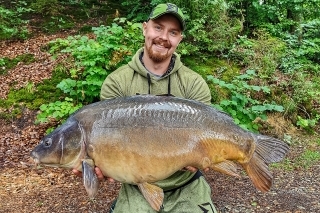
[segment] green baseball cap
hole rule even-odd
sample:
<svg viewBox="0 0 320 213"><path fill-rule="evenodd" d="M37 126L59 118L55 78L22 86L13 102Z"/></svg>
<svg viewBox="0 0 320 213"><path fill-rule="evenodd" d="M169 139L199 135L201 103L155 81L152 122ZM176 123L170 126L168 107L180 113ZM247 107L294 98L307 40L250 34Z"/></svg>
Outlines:
<svg viewBox="0 0 320 213"><path fill-rule="evenodd" d="M183 14L180 8L178 8L175 4L169 3L165 3L167 4L160 4L158 5L154 8L149 16L148 20L153 20L165 14L171 14L175 16L179 21L181 25L182 29L182 31L184 31L186 27L185 23L185 19Z"/></svg>

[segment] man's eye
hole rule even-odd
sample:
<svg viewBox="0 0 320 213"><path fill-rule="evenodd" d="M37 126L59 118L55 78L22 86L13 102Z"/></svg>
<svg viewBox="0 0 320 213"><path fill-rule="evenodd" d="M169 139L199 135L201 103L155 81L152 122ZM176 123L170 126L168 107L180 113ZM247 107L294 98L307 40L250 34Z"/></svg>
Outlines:
<svg viewBox="0 0 320 213"><path fill-rule="evenodd" d="M157 31L160 31L161 29L162 28L158 25L156 25L155 28Z"/></svg>
<svg viewBox="0 0 320 213"><path fill-rule="evenodd" d="M172 31L171 30L170 35L175 37L176 35L177 37L178 33L177 31Z"/></svg>

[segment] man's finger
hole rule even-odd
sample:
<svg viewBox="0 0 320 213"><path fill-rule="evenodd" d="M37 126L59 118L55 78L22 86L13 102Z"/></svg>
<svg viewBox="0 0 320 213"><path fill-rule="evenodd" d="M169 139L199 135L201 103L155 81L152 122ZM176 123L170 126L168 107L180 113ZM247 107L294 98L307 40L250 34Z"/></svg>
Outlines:
<svg viewBox="0 0 320 213"><path fill-rule="evenodd" d="M211 169L208 168L203 169L204 172L207 172Z"/></svg>
<svg viewBox="0 0 320 213"><path fill-rule="evenodd" d="M95 171L97 176L99 180L104 180L105 177L102 172L100 168L96 167L95 166ZM108 177L106 177L108 181L113 182L114 182L116 181L112 178Z"/></svg>
<svg viewBox="0 0 320 213"><path fill-rule="evenodd" d="M95 167L95 172L99 180L104 180L104 176L101 170L99 169L101 168Z"/></svg>
<svg viewBox="0 0 320 213"><path fill-rule="evenodd" d="M81 177L82 177L82 172L78 171L80 170L72 169L72 171L76 176Z"/></svg>
<svg viewBox="0 0 320 213"><path fill-rule="evenodd" d="M186 166L188 167L185 167L185 169L192 172L196 172L198 169L194 167L190 166Z"/></svg>
<svg viewBox="0 0 320 213"><path fill-rule="evenodd" d="M112 178L108 177L107 180L111 182L115 182L116 181Z"/></svg>

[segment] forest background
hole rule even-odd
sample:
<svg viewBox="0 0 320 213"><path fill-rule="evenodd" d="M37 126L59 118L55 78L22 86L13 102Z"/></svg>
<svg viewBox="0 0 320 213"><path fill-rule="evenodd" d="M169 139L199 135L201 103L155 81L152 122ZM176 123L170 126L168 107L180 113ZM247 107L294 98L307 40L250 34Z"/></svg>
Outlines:
<svg viewBox="0 0 320 213"><path fill-rule="evenodd" d="M253 131L258 131L260 126L256 119L265 120L269 112L279 112L294 125L311 133L319 132L320 114L319 110L320 94L319 74L320 46L319 0L247 1L203 1L181 1L173 0L172 2L181 7L187 18L187 29L184 40L178 50L185 64L201 74L208 82L212 91L213 105L229 113L239 125ZM100 18L99 26L83 25L77 35L64 39L56 39L43 48L56 56L64 53L70 56L65 65L60 64L56 69L65 74L57 85L58 91L49 98L44 95L40 98L34 96L30 107L42 109L37 121L46 122L50 116L59 120L64 118L81 106L98 100L100 87L106 76L118 67L128 62L137 48L141 47L143 40L140 23L146 20L153 6L164 1L124 1L111 4L106 1L79 1L38 0L34 1L8 1L0 6L0 40L26 39L32 35L30 28L30 20L36 16L42 17L37 23L40 30L49 33L72 28L83 19L95 16ZM12 59L0 57L1 75L5 74L12 66ZM16 100L1 100L1 107L11 106ZM108 9L116 9L116 19L107 14ZM76 12L64 11L70 6L77 7ZM18 56L32 61L32 55ZM26 87L37 87L37 85L26 85ZM90 38L86 33L94 34ZM15 58L16 62L23 59Z"/></svg>
<svg viewBox="0 0 320 213"><path fill-rule="evenodd" d="M251 131L259 132L280 138L292 146L302 148L298 154L275 167L290 170L301 168L307 169L320 161L320 121L320 0L282 0L278 1L248 0L197 0L193 1L171 0L184 11L187 21L187 29L184 33L184 38L178 50L184 64L203 76L211 89L212 105L230 114L240 126ZM156 4L166 2L161 0L143 1L61 0L17 0L13 1L0 1L0 41L3 46L18 42L25 42L39 34L50 35L67 32L68 37L55 38L41 46L41 51L48 53L57 62L46 79L21 83L18 79L10 79L8 90L1 89L0 110L0 119L8 125L18 120L26 109L36 112L35 125L45 124L47 132L51 131L77 109L85 105L99 100L100 87L105 77L117 68L129 61L137 49L143 45L141 23L146 20L151 10ZM13 69L22 64L31 64L39 60L36 55L26 52L18 54L11 58L0 52L0 77L5 79Z"/></svg>

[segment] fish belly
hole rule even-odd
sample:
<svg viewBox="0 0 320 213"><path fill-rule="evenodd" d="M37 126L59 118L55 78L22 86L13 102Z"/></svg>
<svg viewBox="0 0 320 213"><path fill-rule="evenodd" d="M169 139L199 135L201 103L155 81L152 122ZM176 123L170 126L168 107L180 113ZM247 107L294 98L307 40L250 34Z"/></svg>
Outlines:
<svg viewBox="0 0 320 213"><path fill-rule="evenodd" d="M101 169L104 175L111 177L121 182L131 183L154 182L164 179L168 177L175 172L187 166L192 166L201 167L202 159L206 157L201 147L200 141L190 137L191 129L169 129L163 128L159 129L153 128L113 128L104 130L104 136L93 137L92 150L89 154L91 158L95 160L95 165Z"/></svg>

